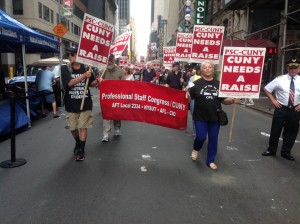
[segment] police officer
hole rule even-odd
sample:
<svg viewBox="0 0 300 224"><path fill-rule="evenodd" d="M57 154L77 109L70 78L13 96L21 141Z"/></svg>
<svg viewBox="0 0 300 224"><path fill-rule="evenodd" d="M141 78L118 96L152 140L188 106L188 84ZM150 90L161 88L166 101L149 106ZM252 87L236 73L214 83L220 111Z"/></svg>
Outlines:
<svg viewBox="0 0 300 224"><path fill-rule="evenodd" d="M297 137L299 130L300 108L300 78L298 74L297 75L300 63L295 58L287 63L288 70L288 74L283 75L275 79L266 85L264 89L267 96L272 103L275 107L272 123L268 149L261 154L264 156L272 156L276 155L278 145L280 136L283 128L283 132L282 136L283 140L281 151L281 156L293 162L294 158L291 154L291 150Z"/></svg>

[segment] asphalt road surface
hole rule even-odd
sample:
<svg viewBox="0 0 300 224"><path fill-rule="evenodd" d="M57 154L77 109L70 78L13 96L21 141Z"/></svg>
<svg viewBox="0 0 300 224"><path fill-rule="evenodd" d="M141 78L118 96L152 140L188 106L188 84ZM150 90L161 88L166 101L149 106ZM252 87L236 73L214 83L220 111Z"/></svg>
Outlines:
<svg viewBox="0 0 300 224"><path fill-rule="evenodd" d="M219 170L214 171L205 166L206 150L206 143L197 161L192 161L190 157L193 141L193 134L190 116L188 122L188 128L182 131L141 123L129 121L122 121L122 136L113 139L108 143L102 143L102 123L97 93L94 97L94 127L88 131L88 140L86 146L86 160L82 162L75 162L72 157L74 142L68 129L66 129L65 116L54 120L51 116L34 122L32 128L17 135L16 140L17 158L23 158L28 161L25 165L15 168L0 168L0 224L7 224L147 224L191 224L195 223L212 224L300 224L300 152L299 135L292 151L295 161L291 162L278 155L274 157L262 157L261 152L265 150L268 144L268 136L271 124L271 116L239 105L237 107L231 142L229 143L230 125L222 127L220 131L218 155L216 161ZM10 158L10 139L0 142L0 162ZM231 117L233 106L224 106Z"/></svg>

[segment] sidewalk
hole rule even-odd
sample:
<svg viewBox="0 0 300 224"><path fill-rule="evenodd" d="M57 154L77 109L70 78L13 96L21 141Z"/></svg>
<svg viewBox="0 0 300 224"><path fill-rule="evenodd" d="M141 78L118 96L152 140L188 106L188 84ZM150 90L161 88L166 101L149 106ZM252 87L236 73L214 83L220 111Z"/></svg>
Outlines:
<svg viewBox="0 0 300 224"><path fill-rule="evenodd" d="M254 103L254 105L245 105L243 106L248 107L265 113L273 115L274 109L274 107L266 96L266 95L261 93L260 98L258 99L253 99ZM242 100L241 105L243 102Z"/></svg>

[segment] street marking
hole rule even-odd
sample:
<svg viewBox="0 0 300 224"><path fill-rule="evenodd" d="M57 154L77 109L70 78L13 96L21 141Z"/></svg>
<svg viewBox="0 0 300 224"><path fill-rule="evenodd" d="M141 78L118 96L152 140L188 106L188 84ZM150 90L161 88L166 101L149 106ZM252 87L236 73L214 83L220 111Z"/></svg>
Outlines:
<svg viewBox="0 0 300 224"><path fill-rule="evenodd" d="M263 132L261 132L261 135L268 137L270 137L270 134ZM300 143L300 141L296 140L295 139L295 143ZM284 139L280 138L278 139L282 141Z"/></svg>
<svg viewBox="0 0 300 224"><path fill-rule="evenodd" d="M240 149L233 147L227 146L227 148L226 146L227 150L234 151L238 151Z"/></svg>
<svg viewBox="0 0 300 224"><path fill-rule="evenodd" d="M147 155L142 155L143 160L150 161L156 161L154 160L153 160L149 154L145 154Z"/></svg>
<svg viewBox="0 0 300 224"><path fill-rule="evenodd" d="M260 159L251 159L245 160L244 158L244 161L251 162L257 162L262 160Z"/></svg>
<svg viewBox="0 0 300 224"><path fill-rule="evenodd" d="M141 172L147 172L147 170L145 166L141 166L140 168Z"/></svg>

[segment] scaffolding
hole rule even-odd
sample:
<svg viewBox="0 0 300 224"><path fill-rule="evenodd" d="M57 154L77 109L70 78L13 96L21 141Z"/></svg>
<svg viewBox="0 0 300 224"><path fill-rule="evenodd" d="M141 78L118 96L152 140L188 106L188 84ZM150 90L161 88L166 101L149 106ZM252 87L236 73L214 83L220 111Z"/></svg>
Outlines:
<svg viewBox="0 0 300 224"><path fill-rule="evenodd" d="M233 16L235 10L247 10L246 29L244 38L246 47L249 37L277 27L279 27L280 33L282 33L279 38L278 45L278 57L277 64L276 73L284 74L285 65L286 57L286 53L290 51L296 51L300 49L300 48L296 46L300 43L300 40L290 44L286 44L288 20L289 19L295 22L300 25L300 22L298 18L294 18L293 15L297 16L296 13L300 12L300 8L290 12L288 12L289 4L289 0L284 0L284 8L281 14L281 21L278 23L251 33L249 33L249 17L250 9L253 4L259 1L245 1L249 4L244 4L244 1L232 1L231 5L225 9L231 8L233 11ZM233 23L232 27L233 27L231 34L231 40L233 40L235 32L234 29L234 15L233 17ZM237 4L236 6L233 4Z"/></svg>

